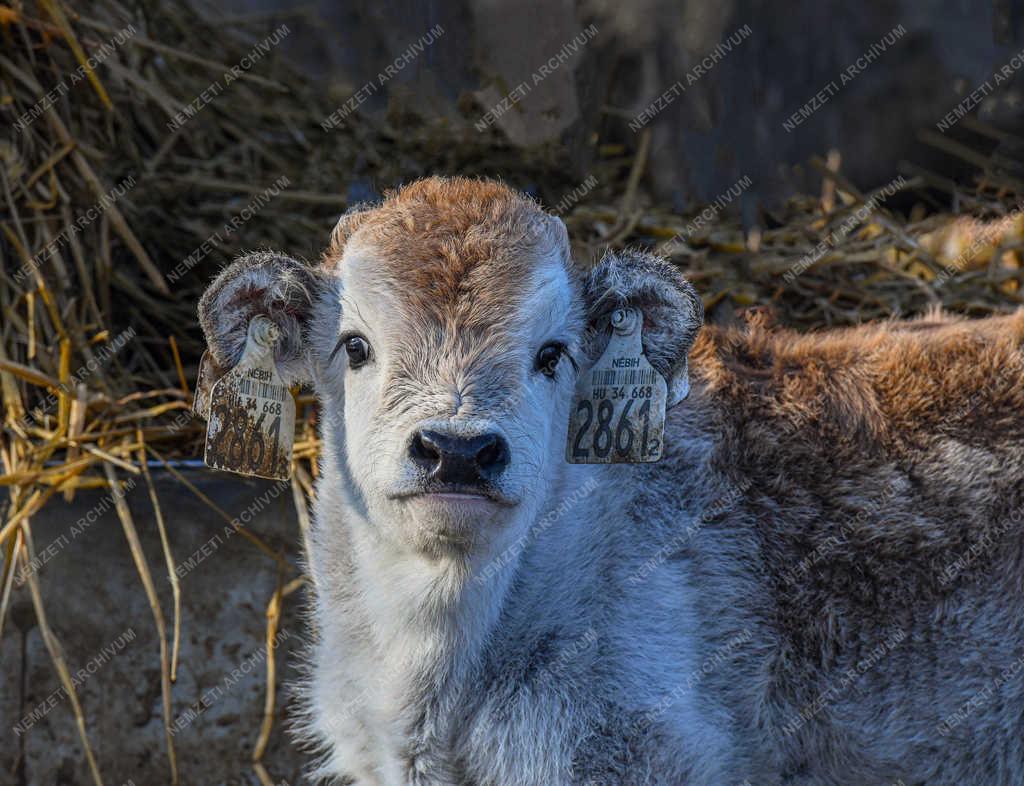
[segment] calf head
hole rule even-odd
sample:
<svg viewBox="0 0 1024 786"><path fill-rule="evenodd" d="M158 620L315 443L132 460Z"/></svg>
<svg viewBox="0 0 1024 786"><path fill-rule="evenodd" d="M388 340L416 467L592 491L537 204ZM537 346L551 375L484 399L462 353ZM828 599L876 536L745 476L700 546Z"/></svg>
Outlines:
<svg viewBox="0 0 1024 786"><path fill-rule="evenodd" d="M241 352L247 323L256 313L270 316L282 331L277 360L290 380L312 379L323 408L324 466L321 483L339 485L347 505L369 522L378 537L397 547L431 557L485 555L501 541L518 536L536 518L563 472L565 435L577 373L594 361L608 341L610 313L624 305L637 306L644 314L643 340L648 359L669 381L670 403L686 396L686 357L702 319L702 304L691 286L669 265L644 253L611 254L587 273L573 265L565 225L520 194L495 182L434 178L412 183L374 207L349 212L339 221L321 265L313 269L281 255L259 254L243 258L224 271L201 300L199 314L214 356L222 365L234 362Z"/></svg>

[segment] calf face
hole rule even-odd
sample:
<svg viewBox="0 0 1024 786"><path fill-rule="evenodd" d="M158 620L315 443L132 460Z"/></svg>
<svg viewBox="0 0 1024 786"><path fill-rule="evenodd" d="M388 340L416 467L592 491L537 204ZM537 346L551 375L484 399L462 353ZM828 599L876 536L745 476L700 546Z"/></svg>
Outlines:
<svg viewBox="0 0 1024 786"><path fill-rule="evenodd" d="M561 476L569 407L578 371L587 368L608 342L610 313L626 304L644 311L644 347L651 362L670 382L670 399L679 400L686 392L686 356L703 316L699 297L673 268L651 256L635 253L610 256L585 273L571 261L565 225L526 198L498 183L455 179L428 179L408 186L375 207L349 212L339 222L321 266L313 269L282 256L263 254L243 258L224 271L201 300L200 317L216 360L229 366L240 354L248 321L258 312L271 317L283 332L277 361L292 379L312 378L323 408L324 483L339 484L346 506L371 523L378 536L398 548L432 556L486 554L533 522Z"/></svg>

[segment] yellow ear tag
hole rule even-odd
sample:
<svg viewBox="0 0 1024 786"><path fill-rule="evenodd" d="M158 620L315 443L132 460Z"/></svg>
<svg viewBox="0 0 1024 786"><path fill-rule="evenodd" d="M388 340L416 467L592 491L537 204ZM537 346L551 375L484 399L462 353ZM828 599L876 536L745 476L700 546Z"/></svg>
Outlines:
<svg viewBox="0 0 1024 786"><path fill-rule="evenodd" d="M239 363L216 382L209 397L208 423L204 459L208 466L241 474L272 479L286 479L290 477L295 415L295 405L291 393L278 372L274 360L274 347L279 338L279 329L265 316L257 316L250 322L245 350Z"/></svg>
<svg viewBox="0 0 1024 786"><path fill-rule="evenodd" d="M663 452L667 389L666 380L647 360L642 347L643 314L633 307L615 310L611 317L612 335L604 352L590 370L581 375L576 387L569 423L566 446L566 460L570 463L642 463L659 461Z"/></svg>

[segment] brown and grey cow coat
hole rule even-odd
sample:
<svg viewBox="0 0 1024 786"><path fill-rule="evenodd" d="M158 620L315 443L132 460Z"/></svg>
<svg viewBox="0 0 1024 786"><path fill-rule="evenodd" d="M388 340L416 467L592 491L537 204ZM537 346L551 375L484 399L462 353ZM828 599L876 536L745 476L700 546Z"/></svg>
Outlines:
<svg viewBox="0 0 1024 786"><path fill-rule="evenodd" d="M283 329L278 364L291 379L311 381L323 407L324 452L308 561L315 586L314 639L303 732L323 753L319 775L345 783L549 786L556 784L1024 784L1024 537L1023 313L974 322L941 316L805 335L772 328L759 316L735 328L700 327L703 311L692 287L668 264L639 252L614 253L588 271L571 260L565 228L528 199L499 184L435 177L342 218L323 263L315 269L269 252L239 261L214 282L199 308L212 350L223 366L237 359L251 316L265 313ZM650 465L568 465L564 459L565 431L576 377L601 352L611 311L626 304L642 310L647 358L686 399L669 410L664 459Z"/></svg>

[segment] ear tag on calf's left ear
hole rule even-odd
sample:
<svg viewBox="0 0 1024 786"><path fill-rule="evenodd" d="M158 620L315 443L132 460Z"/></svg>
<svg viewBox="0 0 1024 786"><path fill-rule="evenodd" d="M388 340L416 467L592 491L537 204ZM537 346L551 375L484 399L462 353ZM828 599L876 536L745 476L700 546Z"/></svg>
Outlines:
<svg viewBox="0 0 1024 786"><path fill-rule="evenodd" d="M566 448L566 460L570 463L642 463L659 461L663 451L667 388L666 380L647 360L642 347L643 316L638 309L623 308L615 311L611 317L612 334L606 349L590 370L582 374L577 384L570 417Z"/></svg>
<svg viewBox="0 0 1024 786"><path fill-rule="evenodd" d="M193 413L205 420L209 420L211 390L221 374L209 350L202 353L197 377L193 403Z"/></svg>
<svg viewBox="0 0 1024 786"><path fill-rule="evenodd" d="M290 392L277 370L274 360L274 347L279 335L277 327L266 317L258 316L250 322L246 345L240 362L215 383L209 397L208 423L204 459L208 466L241 474L272 479L288 479L290 475L295 415L295 404Z"/></svg>

